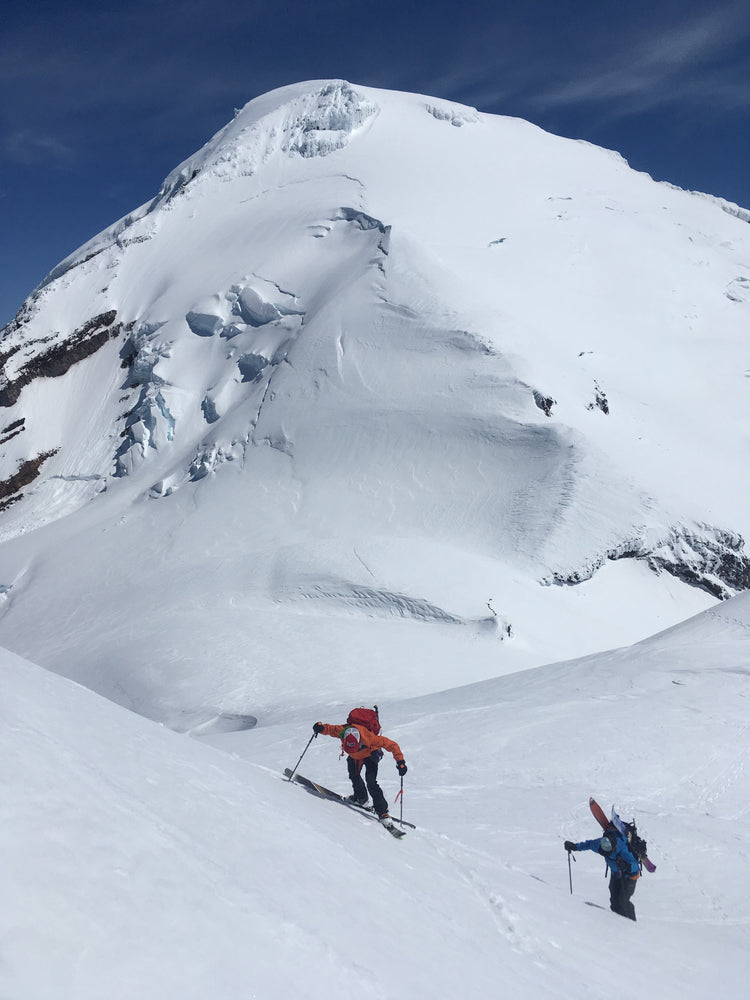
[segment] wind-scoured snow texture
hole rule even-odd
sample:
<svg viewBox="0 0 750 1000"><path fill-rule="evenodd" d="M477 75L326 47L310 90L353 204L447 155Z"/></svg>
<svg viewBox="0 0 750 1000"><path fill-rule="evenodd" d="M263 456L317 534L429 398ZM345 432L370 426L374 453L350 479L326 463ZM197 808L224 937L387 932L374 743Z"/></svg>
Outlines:
<svg viewBox="0 0 750 1000"><path fill-rule="evenodd" d="M451 645L466 681L632 641L739 590L748 581L747 356L750 228L720 202L655 183L609 151L552 136L529 124L425 97L319 80L284 88L249 102L226 127L170 174L157 196L62 262L2 333L6 404L0 409L3 565L12 597L3 602L3 628L13 648L147 714L179 726L183 712L252 714L277 703L269 678L282 657L293 663L311 648L327 651L330 672L320 689L355 671L348 663L353 628L369 633L356 657L391 690L410 694L441 641ZM195 633L202 618L220 623L242 646L236 664ZM310 582L334 580L324 599L298 599ZM193 609L180 596L197 579L207 592ZM483 631L489 603L497 610L497 629ZM132 607L134 627L119 621L122 607Z"/></svg>
<svg viewBox="0 0 750 1000"><path fill-rule="evenodd" d="M310 605L314 613L319 613L322 605L332 614L353 613L370 617L393 617L427 623L478 628L494 632L501 629L508 635L508 623L499 618L493 608L490 615L471 621L451 613L422 599L344 580L330 579L307 579L303 577L295 580L291 586L277 590L276 599L281 604Z"/></svg>

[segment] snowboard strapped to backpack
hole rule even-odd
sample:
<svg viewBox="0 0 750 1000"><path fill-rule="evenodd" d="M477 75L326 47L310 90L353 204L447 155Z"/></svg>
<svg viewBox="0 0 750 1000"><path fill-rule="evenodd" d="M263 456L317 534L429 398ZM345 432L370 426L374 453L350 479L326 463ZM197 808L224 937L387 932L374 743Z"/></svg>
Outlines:
<svg viewBox="0 0 750 1000"><path fill-rule="evenodd" d="M379 735L381 729L378 716L378 709L377 705L372 709L361 707L355 708L350 711L347 720L347 725L359 726L367 729L375 735Z"/></svg>
<svg viewBox="0 0 750 1000"><path fill-rule="evenodd" d="M612 823L615 828L626 837L629 849L638 862L641 867L647 859L647 844L645 840L638 835L635 819L628 823L622 820L612 806Z"/></svg>

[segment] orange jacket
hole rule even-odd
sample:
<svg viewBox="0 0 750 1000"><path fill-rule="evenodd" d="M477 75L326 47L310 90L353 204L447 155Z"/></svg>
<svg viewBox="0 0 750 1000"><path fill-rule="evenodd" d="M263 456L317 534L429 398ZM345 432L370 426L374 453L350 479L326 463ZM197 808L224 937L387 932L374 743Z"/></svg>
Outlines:
<svg viewBox="0 0 750 1000"><path fill-rule="evenodd" d="M391 753L397 762L404 760L404 756L399 746L396 742L372 733L363 726L354 726L359 730L362 749L348 755L356 760L363 760L376 750L381 748ZM324 724L322 734L343 740L343 735L346 729L350 728L350 724L338 725Z"/></svg>

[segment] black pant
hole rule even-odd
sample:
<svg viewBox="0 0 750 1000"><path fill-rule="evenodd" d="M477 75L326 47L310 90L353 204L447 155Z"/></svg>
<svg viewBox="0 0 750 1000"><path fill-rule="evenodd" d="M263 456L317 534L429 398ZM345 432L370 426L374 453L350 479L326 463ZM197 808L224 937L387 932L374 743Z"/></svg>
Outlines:
<svg viewBox="0 0 750 1000"><path fill-rule="evenodd" d="M388 811L388 803L377 781L377 773L380 756L378 751L361 760L356 760L351 757L347 759L348 771L356 799L361 802L367 801L369 791L376 814L381 815ZM361 773L363 766L365 773L365 779L363 780Z"/></svg>
<svg viewBox="0 0 750 1000"><path fill-rule="evenodd" d="M610 906L611 910L632 920L636 920L635 908L631 900L638 880L613 874L610 880Z"/></svg>

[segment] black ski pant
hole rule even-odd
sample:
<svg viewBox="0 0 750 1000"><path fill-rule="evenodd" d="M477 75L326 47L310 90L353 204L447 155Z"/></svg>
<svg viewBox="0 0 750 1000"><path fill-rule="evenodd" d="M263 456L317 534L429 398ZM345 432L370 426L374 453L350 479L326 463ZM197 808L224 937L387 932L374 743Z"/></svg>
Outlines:
<svg viewBox="0 0 750 1000"><path fill-rule="evenodd" d="M352 784L355 798L360 802L367 802L368 791L375 811L379 816L388 811L388 803L377 781L377 774L380 757L380 752L376 751L362 760L356 760L351 757L347 760L348 771ZM364 781L362 777L363 768L365 775Z"/></svg>
<svg viewBox="0 0 750 1000"><path fill-rule="evenodd" d="M638 880L612 873L609 886L610 892L610 906L611 910L634 921L636 920L635 908L631 900Z"/></svg>

